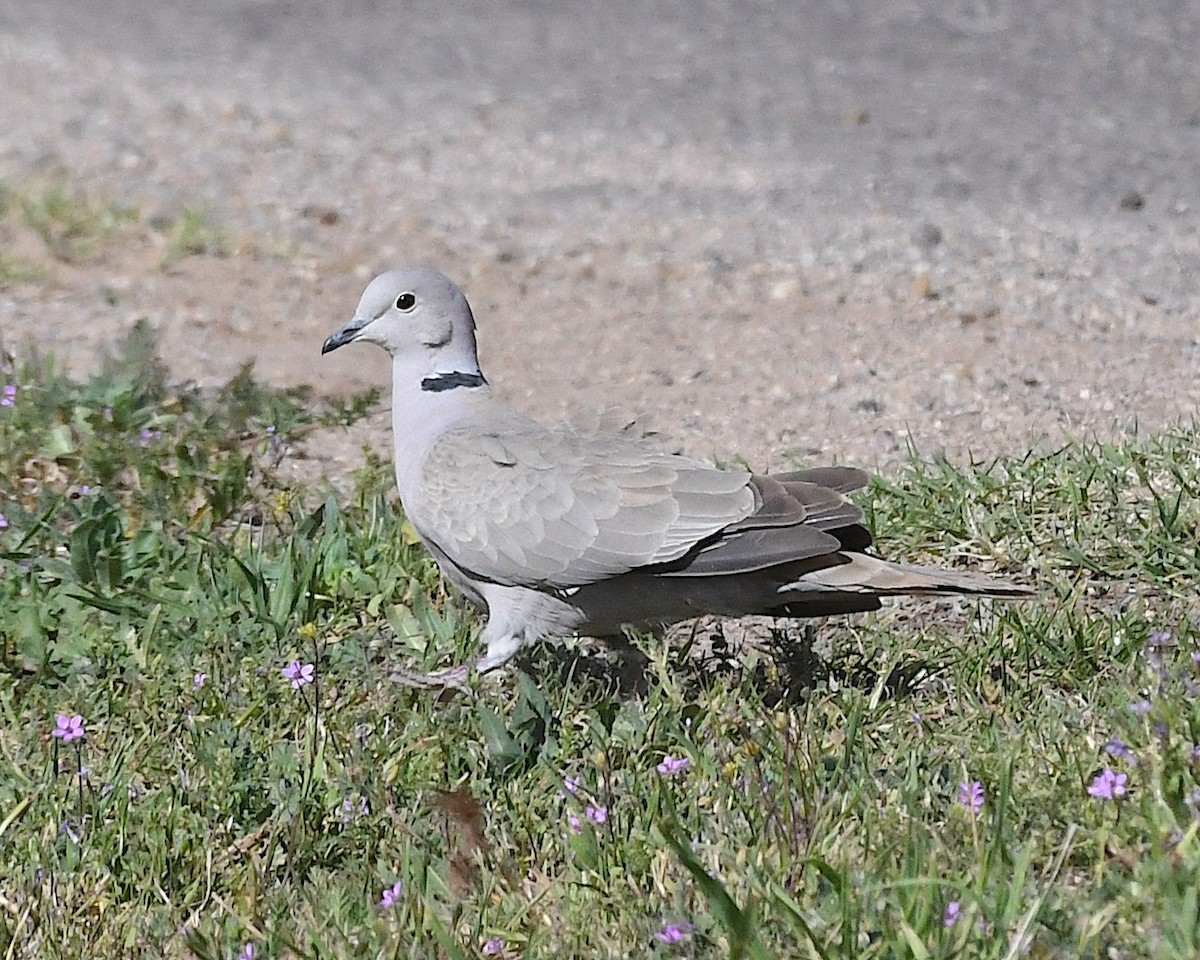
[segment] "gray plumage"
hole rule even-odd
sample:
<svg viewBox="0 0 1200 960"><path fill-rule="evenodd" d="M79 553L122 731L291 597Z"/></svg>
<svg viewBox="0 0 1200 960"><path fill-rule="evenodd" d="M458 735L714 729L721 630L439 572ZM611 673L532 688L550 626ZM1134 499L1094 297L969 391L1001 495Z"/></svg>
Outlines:
<svg viewBox="0 0 1200 960"><path fill-rule="evenodd" d="M968 594L1011 598L1029 595L1028 589L995 578L886 562L865 552L872 542L859 509L843 495L866 484L867 474L848 467L825 467L773 475L721 469L655 448L630 421L597 433L531 421L496 399L478 367L474 319L461 290L435 270L411 269L383 273L366 288L352 322L324 342L323 354L354 340L378 343L393 360L393 424L398 488L409 519L449 580L473 602L487 610L486 652L474 666L482 672L504 664L519 648L543 638L578 632L603 637L630 628L650 629L709 613L735 617L752 614L796 618L878 609L882 597L905 594ZM421 685L462 685L466 667L427 676L407 675Z"/></svg>

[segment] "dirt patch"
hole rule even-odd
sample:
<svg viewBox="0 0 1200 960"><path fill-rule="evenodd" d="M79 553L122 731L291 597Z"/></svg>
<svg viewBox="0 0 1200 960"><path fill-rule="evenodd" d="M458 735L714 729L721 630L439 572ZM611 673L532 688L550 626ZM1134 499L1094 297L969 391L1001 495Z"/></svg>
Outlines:
<svg viewBox="0 0 1200 960"><path fill-rule="evenodd" d="M592 39L605 25L536 4L497 8L494 19L416 6L402 22L369 5L327 4L301 15L293 6L222 0L202 8L131 2L102 14L51 0L20 16L0 13L0 85L10 92L0 144L0 178L18 190L58 178L103 201L137 208L140 224L73 264L56 260L10 209L4 253L34 262L44 277L0 289L0 334L13 352L34 343L82 369L138 318L152 324L176 377L220 383L250 359L264 380L336 395L388 383L384 354L364 347L319 357L320 342L348 317L371 274L400 263L436 266L464 287L478 317L484 367L500 394L534 415L555 419L614 404L650 411L686 452L766 466L839 460L885 469L908 449L981 459L1079 437L1155 428L1200 410L1200 247L1189 206L1200 187L1190 30L1113 3L1099 12L1062 11L1061 32L1014 15L985 23L889 3L845 23L838 4L808 12L802 30L784 5L761 4L736 23L722 4L666 6L653 17L634 3L602 57ZM197 209L224 239L225 256L188 256L163 269L172 224ZM386 412L329 454L326 436L309 451L343 467L362 440L387 448ZM1095 60L1116 38L1139 73Z"/></svg>

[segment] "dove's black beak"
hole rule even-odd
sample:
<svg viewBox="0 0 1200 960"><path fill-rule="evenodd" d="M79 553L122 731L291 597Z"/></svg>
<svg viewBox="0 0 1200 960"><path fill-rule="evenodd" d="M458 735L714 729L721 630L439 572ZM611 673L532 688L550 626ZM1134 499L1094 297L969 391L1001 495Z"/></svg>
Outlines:
<svg viewBox="0 0 1200 960"><path fill-rule="evenodd" d="M327 338L322 345L321 354L326 354L356 339L369 321L356 317L340 331Z"/></svg>

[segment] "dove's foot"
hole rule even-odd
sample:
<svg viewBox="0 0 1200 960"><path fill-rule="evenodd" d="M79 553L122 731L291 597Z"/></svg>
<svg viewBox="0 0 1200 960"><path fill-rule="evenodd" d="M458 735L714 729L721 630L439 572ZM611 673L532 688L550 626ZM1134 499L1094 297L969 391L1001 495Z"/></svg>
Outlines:
<svg viewBox="0 0 1200 960"><path fill-rule="evenodd" d="M467 681L472 674L486 674L507 664L521 647L520 636L506 633L488 640L485 653L471 664L425 673L402 667L395 668L389 676L393 681L403 685L420 689L451 690L467 693L471 692Z"/></svg>
<svg viewBox="0 0 1200 960"><path fill-rule="evenodd" d="M469 694L470 690L467 682L470 671L469 666L461 666L425 673L401 667L394 669L390 675L391 680L401 685L421 689L441 690L448 689Z"/></svg>

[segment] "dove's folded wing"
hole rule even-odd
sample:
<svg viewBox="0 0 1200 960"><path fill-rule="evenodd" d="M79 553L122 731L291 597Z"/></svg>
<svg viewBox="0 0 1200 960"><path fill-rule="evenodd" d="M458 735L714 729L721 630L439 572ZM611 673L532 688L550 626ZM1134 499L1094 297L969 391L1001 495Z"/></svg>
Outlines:
<svg viewBox="0 0 1200 960"><path fill-rule="evenodd" d="M422 467L423 480L410 517L417 529L458 566L479 578L505 584L565 589L624 574L633 569L677 560L723 529L753 514L762 501L749 473L719 470L683 457L652 452L620 438L582 435L566 427L548 428L523 420L505 423L503 431L475 425L446 432L432 447Z"/></svg>

